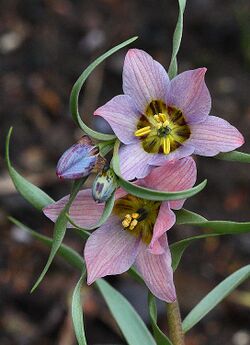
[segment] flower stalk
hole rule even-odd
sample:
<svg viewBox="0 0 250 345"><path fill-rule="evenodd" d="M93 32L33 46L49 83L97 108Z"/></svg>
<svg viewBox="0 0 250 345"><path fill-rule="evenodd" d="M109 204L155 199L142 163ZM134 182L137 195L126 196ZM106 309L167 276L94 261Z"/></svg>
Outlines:
<svg viewBox="0 0 250 345"><path fill-rule="evenodd" d="M169 337L172 342L173 345L183 345L185 344L184 339L184 335L182 327L181 317L179 307L178 301L176 300L175 302L166 304L167 312L167 320L169 333Z"/></svg>

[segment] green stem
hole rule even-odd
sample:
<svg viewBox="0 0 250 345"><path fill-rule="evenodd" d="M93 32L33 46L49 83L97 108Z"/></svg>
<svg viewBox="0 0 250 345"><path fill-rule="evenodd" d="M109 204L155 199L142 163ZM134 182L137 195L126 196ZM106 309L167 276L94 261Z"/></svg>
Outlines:
<svg viewBox="0 0 250 345"><path fill-rule="evenodd" d="M179 307L179 306L177 299L174 303L167 304L167 318L169 334L169 337L172 342L173 345L184 345L184 334L182 329L182 325Z"/></svg>

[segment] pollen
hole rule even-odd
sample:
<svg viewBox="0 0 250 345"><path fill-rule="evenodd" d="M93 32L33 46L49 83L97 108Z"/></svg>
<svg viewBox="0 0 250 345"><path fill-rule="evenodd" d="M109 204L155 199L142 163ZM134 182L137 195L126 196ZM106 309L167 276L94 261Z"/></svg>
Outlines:
<svg viewBox="0 0 250 345"><path fill-rule="evenodd" d="M149 134L151 132L151 128L150 126L146 126L146 127L141 128L134 132L134 135L137 137L143 136Z"/></svg>
<svg viewBox="0 0 250 345"><path fill-rule="evenodd" d="M125 228L129 228L129 230L133 230L136 226L138 224L138 220L137 219L139 218L140 214L138 213L133 213L131 214L126 214L122 222L122 226Z"/></svg>

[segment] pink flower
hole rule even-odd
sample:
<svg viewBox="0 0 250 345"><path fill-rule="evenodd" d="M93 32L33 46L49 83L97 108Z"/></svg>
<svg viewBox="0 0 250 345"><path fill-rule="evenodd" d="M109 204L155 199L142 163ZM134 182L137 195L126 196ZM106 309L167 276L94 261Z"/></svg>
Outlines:
<svg viewBox="0 0 250 345"><path fill-rule="evenodd" d="M185 200L178 200L161 202L141 199L127 193L119 188L116 193L116 199L114 209L108 221L92 233L86 243L84 253L87 269L87 283L91 284L97 279L109 275L119 274L125 272L134 264L152 293L159 298L167 302L173 302L176 297L171 264L171 256L167 240L166 232L175 224L175 215L172 209L181 209ZM192 187L196 180L196 166L192 157L188 157L154 169L144 180L138 181L140 185L163 191L178 191ZM84 228L92 226L98 222L103 211L104 205L95 203L91 195L91 189L80 191L70 209L70 214L75 223ZM50 205L44 209L44 214L54 222L59 214L70 196L67 196L55 203Z"/></svg>
<svg viewBox="0 0 250 345"><path fill-rule="evenodd" d="M126 179L143 178L152 170L153 166L160 166L173 159L179 159L194 154L206 156L213 156L221 152L233 151L244 143L243 137L237 129L221 118L209 115L211 107L211 97L204 80L206 68L200 68L183 72L170 81L166 71L160 64L144 51L136 49L130 49L126 56L123 71L123 88L124 94L115 97L103 106L97 109L94 114L101 116L108 122L119 139L125 145L121 147L119 154L120 158L121 172Z"/></svg>

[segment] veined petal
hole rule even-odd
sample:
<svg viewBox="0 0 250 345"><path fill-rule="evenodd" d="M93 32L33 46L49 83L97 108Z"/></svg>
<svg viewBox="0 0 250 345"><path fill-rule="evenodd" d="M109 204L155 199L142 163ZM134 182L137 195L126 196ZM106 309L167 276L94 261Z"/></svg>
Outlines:
<svg viewBox="0 0 250 345"><path fill-rule="evenodd" d="M204 78L206 72L206 68L198 68L198 69L186 71L176 76L170 83L170 88L169 92L167 96L167 104L174 106L178 108L182 111L185 118L188 124L193 123L198 123L205 120L209 113L211 109L211 97L208 89L205 83Z"/></svg>
<svg viewBox="0 0 250 345"><path fill-rule="evenodd" d="M133 236L123 229L119 218L112 216L107 222L98 229L92 233L86 243L84 251L84 257L86 262L87 272L87 283L89 284L93 283L97 279L109 275L113 275L122 273L128 270L134 262L138 252L140 244L140 239Z"/></svg>
<svg viewBox="0 0 250 345"><path fill-rule="evenodd" d="M166 231L170 229L175 223L176 219L176 217L174 213L170 208L170 206L169 202L162 202L160 208L153 231L153 236L151 241L149 245L149 249L152 254L158 254L162 252L159 247L160 243L158 243L158 241ZM162 248L163 250L164 252L164 248Z"/></svg>
<svg viewBox="0 0 250 345"><path fill-rule="evenodd" d="M135 178L142 178L146 176L152 170L152 166L148 165L150 160L152 159L152 155L144 151L139 142L138 143L121 147L119 151L120 167L121 173L124 178L128 180L131 180Z"/></svg>
<svg viewBox="0 0 250 345"><path fill-rule="evenodd" d="M191 188L195 184L197 176L197 171L196 164L192 157L187 157L182 159L169 162L162 166L155 168L147 177L143 179L143 183L146 187L162 191L171 192L179 191ZM185 199L183 200L175 200L169 202L171 209L178 209L182 208L184 203Z"/></svg>
<svg viewBox="0 0 250 345"><path fill-rule="evenodd" d="M79 192L76 197L71 206L69 214L73 221L78 225L82 227L89 227L95 225L99 220L103 212L104 204L97 204L92 197L92 193L91 189L87 189ZM69 199L69 194L53 204L51 204L43 209L44 214L51 220L55 222L58 216ZM69 222L68 227L73 227Z"/></svg>
<svg viewBox="0 0 250 345"><path fill-rule="evenodd" d="M123 90L125 94L130 96L133 100L137 108L141 113L145 113L146 108L149 103L153 100L161 100L165 101L165 95L168 90L169 82L169 78L164 68L148 54L142 50L136 49L130 49L127 54L125 58L123 73Z"/></svg>
<svg viewBox="0 0 250 345"><path fill-rule="evenodd" d="M152 157L149 163L150 165L159 166L165 165L167 162L171 162L175 160L179 160L180 159L191 155L194 151L194 147L185 143L185 144L181 146L174 151L170 153L167 155L162 154L152 155Z"/></svg>
<svg viewBox="0 0 250 345"><path fill-rule="evenodd" d="M244 144L244 139L241 133L233 126L228 122L223 119L214 116L210 116L203 122L198 124L194 124L190 126L191 130L191 136L187 143L194 147L194 153L199 155L208 156L213 156L221 152L228 152L233 150L239 147Z"/></svg>
<svg viewBox="0 0 250 345"><path fill-rule="evenodd" d="M145 250L145 246L141 248L135 262L136 267L141 275L142 275L146 284L152 293L158 298L169 303L173 303L176 299L176 295L174 283L173 278L173 271L171 265L171 256L167 241L166 235L163 235L160 240L161 246L165 249L164 253L160 255L156 255L152 254L149 250Z"/></svg>
<svg viewBox="0 0 250 345"><path fill-rule="evenodd" d="M136 126L140 116L139 112L136 109L132 99L127 95L118 95L112 99L104 105L95 110L94 115L98 115L103 117L109 124L120 141L126 144L130 144L137 141L137 138L133 135L137 128Z"/></svg>

